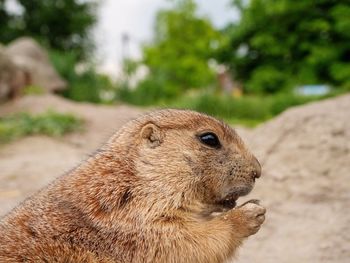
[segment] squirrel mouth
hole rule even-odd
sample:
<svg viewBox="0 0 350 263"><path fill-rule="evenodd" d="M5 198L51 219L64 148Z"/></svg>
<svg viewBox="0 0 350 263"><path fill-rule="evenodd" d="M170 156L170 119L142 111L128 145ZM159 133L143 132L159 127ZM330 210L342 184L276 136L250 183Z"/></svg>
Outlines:
<svg viewBox="0 0 350 263"><path fill-rule="evenodd" d="M240 195L234 194L230 194L223 199L216 202L216 204L226 209L231 209L235 207L237 203L236 202Z"/></svg>
<svg viewBox="0 0 350 263"><path fill-rule="evenodd" d="M236 200L237 201L239 197L247 195L253 189L250 187L243 187L245 188L241 188L235 189L230 193L226 195L223 199L219 200L215 203L217 206L221 207L226 210L231 209L233 209L237 204Z"/></svg>

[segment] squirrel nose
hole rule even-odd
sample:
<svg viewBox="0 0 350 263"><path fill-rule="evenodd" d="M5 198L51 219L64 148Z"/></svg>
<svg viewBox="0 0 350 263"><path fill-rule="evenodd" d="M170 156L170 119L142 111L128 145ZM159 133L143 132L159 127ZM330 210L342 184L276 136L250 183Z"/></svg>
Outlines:
<svg viewBox="0 0 350 263"><path fill-rule="evenodd" d="M253 158L252 163L253 169L251 173L254 179L260 178L261 174L261 166L258 160L254 157Z"/></svg>

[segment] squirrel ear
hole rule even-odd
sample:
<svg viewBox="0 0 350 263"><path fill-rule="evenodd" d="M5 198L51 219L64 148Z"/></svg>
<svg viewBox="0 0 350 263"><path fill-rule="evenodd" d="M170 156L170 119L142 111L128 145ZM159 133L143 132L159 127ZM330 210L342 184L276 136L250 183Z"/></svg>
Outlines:
<svg viewBox="0 0 350 263"><path fill-rule="evenodd" d="M159 146L163 141L163 134L160 128L154 124L152 123L148 123L142 128L141 133L142 140L145 141L150 148L155 148Z"/></svg>

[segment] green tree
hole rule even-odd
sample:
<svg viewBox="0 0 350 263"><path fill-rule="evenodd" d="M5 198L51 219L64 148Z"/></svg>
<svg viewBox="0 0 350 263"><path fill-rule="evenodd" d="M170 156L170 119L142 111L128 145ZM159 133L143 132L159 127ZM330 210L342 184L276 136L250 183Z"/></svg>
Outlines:
<svg viewBox="0 0 350 263"><path fill-rule="evenodd" d="M196 5L194 1L190 0L173 1L173 7L169 9L159 11L156 17L154 37L152 41L144 46L142 50L143 56L142 62L149 69L149 73L145 80L138 84L137 91L140 95L142 101L149 100L150 103L161 98L172 98L178 96L185 90L205 87L213 83L214 78L214 74L208 64L209 61L220 42L220 36L219 32L215 30L210 21L205 17L199 17L196 13Z"/></svg>
<svg viewBox="0 0 350 263"><path fill-rule="evenodd" d="M292 0L252 0L248 2L236 0L233 5L240 10L241 16L240 21L227 27L225 31L229 36L230 42L221 50L218 60L229 65L235 78L240 80L245 84L246 92L257 93L274 93L301 84L327 83L334 86L350 87L350 2L346 0L321 0L317 1L311 0L296 1Z"/></svg>
<svg viewBox="0 0 350 263"><path fill-rule="evenodd" d="M77 52L81 58L92 48L92 42L89 36L89 31L96 21L96 16L94 12L96 9L96 2L92 1L66 0L19 0L15 1L23 8L23 13L15 15L10 14L6 11L5 6L6 0L0 0L0 41L6 43L20 36L24 35L33 37L50 47L58 50L67 51L72 51Z"/></svg>
<svg viewBox="0 0 350 263"><path fill-rule="evenodd" d="M15 25L13 24L14 20L15 17L7 12L5 5L6 0L0 0L0 42L5 42L5 43L15 38L16 34L11 30Z"/></svg>

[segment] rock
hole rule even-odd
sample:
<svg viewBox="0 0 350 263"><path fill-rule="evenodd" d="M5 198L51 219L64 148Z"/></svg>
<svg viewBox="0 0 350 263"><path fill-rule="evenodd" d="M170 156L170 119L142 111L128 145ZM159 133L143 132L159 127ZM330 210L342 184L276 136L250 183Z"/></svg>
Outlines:
<svg viewBox="0 0 350 263"><path fill-rule="evenodd" d="M47 52L34 40L30 38L26 37L22 37L10 43L5 49L5 53L15 65L19 67L22 71L26 73L28 77L28 84L38 86L42 88L47 92L54 92L58 91L63 90L67 87L67 83L60 77L52 65L49 59Z"/></svg>
<svg viewBox="0 0 350 263"><path fill-rule="evenodd" d="M310 262L326 263L330 262L345 263L349 262L350 254L349 246L350 234L350 216L348 212L350 201L350 94L337 97L292 108L252 131L247 142L262 164L263 170L262 176L257 182L254 192L246 198L257 198L262 200L262 204L267 206L267 220L259 232L245 243L237 262L241 263L256 262L272 263L277 262L281 263Z"/></svg>
<svg viewBox="0 0 350 263"><path fill-rule="evenodd" d="M22 90L27 84L27 76L25 72L21 68L16 65L6 53L5 48L0 44L0 101L4 101L13 98L18 97Z"/></svg>

